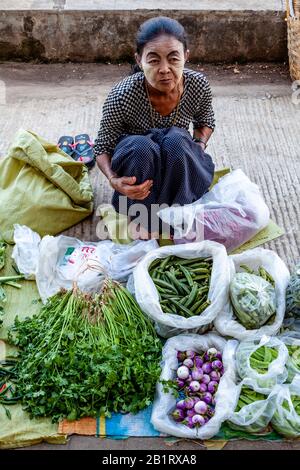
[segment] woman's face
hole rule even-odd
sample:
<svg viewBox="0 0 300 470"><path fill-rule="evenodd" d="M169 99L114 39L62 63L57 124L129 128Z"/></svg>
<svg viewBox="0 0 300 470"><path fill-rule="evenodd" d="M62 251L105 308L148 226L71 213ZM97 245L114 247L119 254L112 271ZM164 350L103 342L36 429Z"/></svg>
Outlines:
<svg viewBox="0 0 300 470"><path fill-rule="evenodd" d="M165 35L161 35L145 44L141 57L136 53L136 61L141 67L149 84L154 88L164 93L169 93L178 85L182 77L184 67L185 63L188 58L189 51L184 52L184 45L173 36Z"/></svg>

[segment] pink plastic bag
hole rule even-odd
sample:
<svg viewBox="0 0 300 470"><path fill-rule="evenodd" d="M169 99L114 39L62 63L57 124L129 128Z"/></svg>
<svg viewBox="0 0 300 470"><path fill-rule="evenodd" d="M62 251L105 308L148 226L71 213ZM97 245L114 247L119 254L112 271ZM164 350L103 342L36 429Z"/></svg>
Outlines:
<svg viewBox="0 0 300 470"><path fill-rule="evenodd" d="M160 218L174 227L174 244L197 242L204 240L211 240L223 244L229 253L249 240L267 225L269 221L269 211L256 184L252 183L242 170L235 170L222 178L212 189L196 202L188 205L163 209L159 213Z"/></svg>

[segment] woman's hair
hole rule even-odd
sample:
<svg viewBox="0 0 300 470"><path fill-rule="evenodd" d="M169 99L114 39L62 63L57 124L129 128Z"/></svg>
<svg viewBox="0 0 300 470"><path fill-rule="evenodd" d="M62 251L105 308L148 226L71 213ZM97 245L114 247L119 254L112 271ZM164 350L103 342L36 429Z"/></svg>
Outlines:
<svg viewBox="0 0 300 470"><path fill-rule="evenodd" d="M136 38L136 52L140 55L142 54L144 46L150 41L161 35L167 35L171 36L175 38L182 43L185 51L187 50L188 44L187 35L184 28L177 20L168 17L160 16L149 19L144 22L139 28ZM132 73L136 73L142 70L140 68L137 63L132 68Z"/></svg>

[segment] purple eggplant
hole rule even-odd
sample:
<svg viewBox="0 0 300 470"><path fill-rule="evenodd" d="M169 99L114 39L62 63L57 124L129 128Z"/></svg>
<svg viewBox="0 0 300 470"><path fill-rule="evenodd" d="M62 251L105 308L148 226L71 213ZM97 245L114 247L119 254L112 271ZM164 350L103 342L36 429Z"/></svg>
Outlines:
<svg viewBox="0 0 300 470"><path fill-rule="evenodd" d="M193 417L196 413L194 409L188 409L186 413L187 417Z"/></svg>
<svg viewBox="0 0 300 470"><path fill-rule="evenodd" d="M201 398L205 403L210 404L212 403L212 398L213 400L212 394L210 392L206 392L202 394L201 393Z"/></svg>
<svg viewBox="0 0 300 470"><path fill-rule="evenodd" d="M210 377L212 381L214 381L219 382L220 380L220 373L217 371L213 370L210 374Z"/></svg>
<svg viewBox="0 0 300 470"><path fill-rule="evenodd" d="M189 358L194 359L195 355L195 352L191 350L188 350L184 353L186 354L186 358Z"/></svg>
<svg viewBox="0 0 300 470"><path fill-rule="evenodd" d="M201 383L200 386L199 392L202 393L206 392L207 390L207 385L205 383Z"/></svg>
<svg viewBox="0 0 300 470"><path fill-rule="evenodd" d="M207 386L208 384L211 380L210 376L208 374L204 374L202 379L202 383L206 384Z"/></svg>
<svg viewBox="0 0 300 470"><path fill-rule="evenodd" d="M185 388L184 387L185 385L185 381L181 379L177 378L176 381L177 384L179 389Z"/></svg>
<svg viewBox="0 0 300 470"><path fill-rule="evenodd" d="M202 416L198 414L196 414L192 417L192 421L195 426L203 426L205 423L205 418Z"/></svg>
<svg viewBox="0 0 300 470"><path fill-rule="evenodd" d="M207 389L207 391L211 393L212 394L214 394L216 391L218 387L218 382L214 381L212 381L208 384Z"/></svg>
<svg viewBox="0 0 300 470"><path fill-rule="evenodd" d="M202 380L203 376L203 374L201 370L197 368L194 368L191 375L193 380L200 381Z"/></svg>
<svg viewBox="0 0 300 470"><path fill-rule="evenodd" d="M182 363L186 358L186 353L182 351L177 351L177 358L180 363Z"/></svg>
<svg viewBox="0 0 300 470"><path fill-rule="evenodd" d="M189 368L190 370L194 365L194 363L192 359L191 358L187 358L183 361L183 365Z"/></svg>
<svg viewBox="0 0 300 470"><path fill-rule="evenodd" d="M173 411L172 414L173 419L177 422L181 422L186 418L184 410L180 409L177 409Z"/></svg>
<svg viewBox="0 0 300 470"><path fill-rule="evenodd" d="M188 397L184 399L186 409L192 409L194 406L194 402L193 398L189 397Z"/></svg>
<svg viewBox="0 0 300 470"><path fill-rule="evenodd" d="M179 379L186 380L189 376L189 368L184 365L182 366L180 366L177 370L177 376Z"/></svg>
<svg viewBox="0 0 300 470"><path fill-rule="evenodd" d="M202 358L199 356L195 356L194 361L195 367L200 369L202 366L204 362Z"/></svg>
<svg viewBox="0 0 300 470"><path fill-rule="evenodd" d="M206 374L210 374L210 373L212 370L212 364L209 362L207 362L203 364L202 369L203 373Z"/></svg>
<svg viewBox="0 0 300 470"><path fill-rule="evenodd" d="M203 401L201 400L194 405L194 410L197 414L201 414L202 415L206 414L207 410L207 404Z"/></svg>
<svg viewBox="0 0 300 470"><path fill-rule="evenodd" d="M223 368L223 364L220 360L216 360L211 363L212 370L213 369L219 371L221 371Z"/></svg>
<svg viewBox="0 0 300 470"><path fill-rule="evenodd" d="M189 386L189 391L193 393L195 393L199 391L200 389L200 384L199 382L194 380L194 381L191 382Z"/></svg>

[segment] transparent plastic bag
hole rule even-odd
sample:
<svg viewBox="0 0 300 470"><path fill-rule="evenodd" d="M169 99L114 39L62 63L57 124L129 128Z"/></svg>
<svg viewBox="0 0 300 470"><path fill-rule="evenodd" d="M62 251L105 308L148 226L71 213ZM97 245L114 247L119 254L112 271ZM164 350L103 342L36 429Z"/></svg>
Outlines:
<svg viewBox="0 0 300 470"><path fill-rule="evenodd" d="M39 247L41 239L40 235L32 230L26 226L22 226L18 224L14 224L14 241L15 245L12 252L12 256L20 272L25 275L26 279L35 279L37 268L39 252Z"/></svg>
<svg viewBox="0 0 300 470"><path fill-rule="evenodd" d="M279 336L280 340L287 346L288 350L295 345L295 351L289 351L289 355L286 364L286 368L288 373L287 382L290 383L293 381L294 377L300 374L300 332L286 332Z"/></svg>
<svg viewBox="0 0 300 470"><path fill-rule="evenodd" d="M120 282L126 282L138 262L145 254L154 250L158 247L157 240L146 241L138 240L126 245L115 243L109 240L97 242L85 242L72 237L60 236L46 236L42 238L28 227L15 225L15 246L13 252L13 256L19 270L28 277L35 278L41 298L44 302L62 288L71 289L74 281L83 292L98 292L104 279L108 276Z"/></svg>
<svg viewBox="0 0 300 470"><path fill-rule="evenodd" d="M218 243L207 241L199 243L182 245L178 246L169 246L161 247L147 254L138 264L133 272L135 297L141 308L156 324L156 328L159 335L167 338L182 333L202 333L207 331L212 325L213 321L224 306L228 298L228 290L231 272L226 251L224 247ZM158 292L149 274L148 269L151 263L158 258L164 258L170 255L172 255L187 259L191 259L201 257L212 257L213 263L210 286L208 296L211 303L201 314L186 318L180 315L168 313L164 313L160 305Z"/></svg>
<svg viewBox="0 0 300 470"><path fill-rule="evenodd" d="M243 253L229 256L229 261L231 265L232 277L238 272L246 272L240 267L243 263L256 272L261 265L275 280L276 306L276 313L273 321L271 321L257 329L246 329L238 320L234 313L230 302L227 302L226 306L215 319L214 324L217 330L221 335L235 338L241 341L245 340L258 339L265 335L270 336L276 335L279 331L282 325L285 313L285 295L286 287L288 283L290 275L288 270L285 264L277 254L273 251L261 248L256 248L252 250L248 250Z"/></svg>
<svg viewBox="0 0 300 470"><path fill-rule="evenodd" d="M162 371L161 376L156 388L156 394L152 411L151 422L155 429L165 434L184 438L201 439L209 439L218 433L223 422L228 419L234 410L235 396L232 392L235 387L235 365L234 354L237 344L235 340L227 341L217 335L209 332L208 334L200 335L189 334L185 335L179 335L169 339L165 344L162 354ZM159 381L166 380L174 380L178 366L177 351L191 350L197 352L205 351L213 346L222 353L222 359L224 366L224 374L220 380L218 389L215 396L216 404L214 416L202 427L191 429L187 426L181 423L176 423L170 414L174 409L176 405L176 399L171 391L167 393L164 392L163 386Z"/></svg>
<svg viewBox="0 0 300 470"><path fill-rule="evenodd" d="M249 240L261 230L269 224L269 210L264 201L257 185L251 182L241 169L237 169L222 177L214 187L197 201L183 206L173 206L160 210L158 214L162 221L174 227L174 243L178 244L210 240L223 244L229 253Z"/></svg>
<svg viewBox="0 0 300 470"><path fill-rule="evenodd" d="M267 427L271 420L275 409L275 396L270 397L270 391L271 390L259 387L257 383L254 379L246 378L237 385L236 395L235 410L238 403L242 387L246 387L258 393L265 395L265 399L259 400L244 406L238 411L233 412L228 421L230 427L235 430L240 430L252 434L260 433L262 431Z"/></svg>
<svg viewBox="0 0 300 470"><path fill-rule="evenodd" d="M300 415L299 417L300 409L298 404L298 414L296 410L291 398L296 397L300 397L300 377L296 376L291 384L286 384L276 387L271 394L275 397L275 410L271 422L272 426L277 432L285 437L295 438L300 436Z"/></svg>
<svg viewBox="0 0 300 470"><path fill-rule="evenodd" d="M238 373L241 379L248 378L256 380L259 387L271 390L276 385L285 382L287 375L287 371L285 367L288 357L288 351L284 343L276 337L268 337L264 336L259 340L242 341L239 345L236 351L236 364ZM271 361L266 373L261 373L251 367L250 360L251 355L262 346L277 349L278 353L277 358Z"/></svg>

